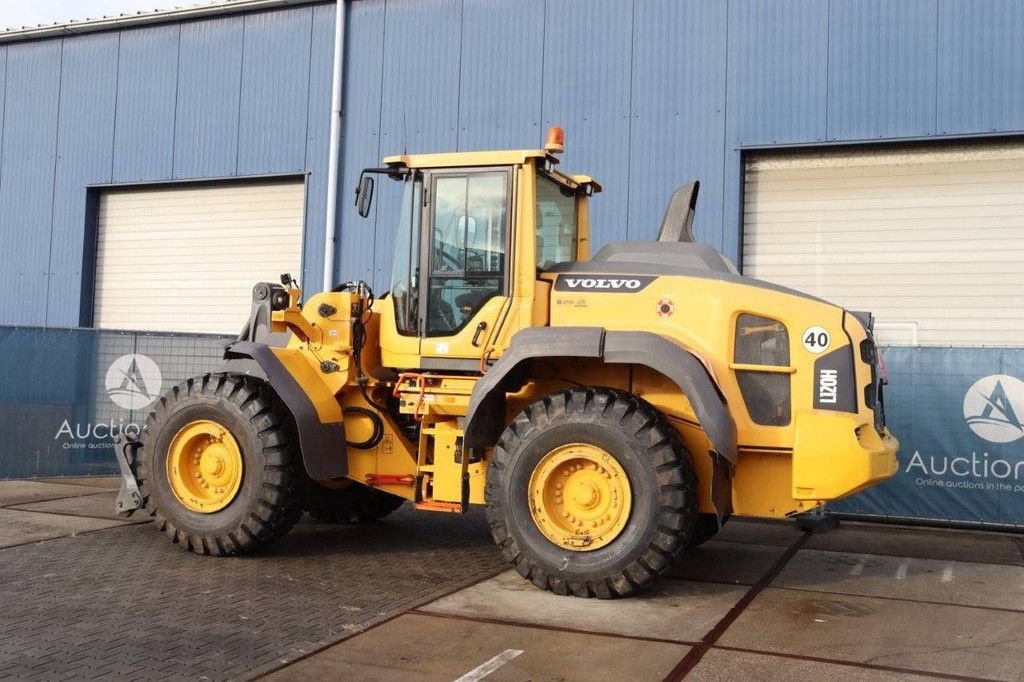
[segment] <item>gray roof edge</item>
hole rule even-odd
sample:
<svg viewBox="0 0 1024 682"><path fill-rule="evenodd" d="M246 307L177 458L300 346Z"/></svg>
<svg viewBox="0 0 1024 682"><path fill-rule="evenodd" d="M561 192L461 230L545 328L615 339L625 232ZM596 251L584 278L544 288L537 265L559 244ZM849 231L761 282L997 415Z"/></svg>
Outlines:
<svg viewBox="0 0 1024 682"><path fill-rule="evenodd" d="M91 19L76 20L16 29L0 30L0 44L10 43L120 29L126 27L140 26L254 11L312 4L326 0L220 0L212 3L161 10L157 10Z"/></svg>

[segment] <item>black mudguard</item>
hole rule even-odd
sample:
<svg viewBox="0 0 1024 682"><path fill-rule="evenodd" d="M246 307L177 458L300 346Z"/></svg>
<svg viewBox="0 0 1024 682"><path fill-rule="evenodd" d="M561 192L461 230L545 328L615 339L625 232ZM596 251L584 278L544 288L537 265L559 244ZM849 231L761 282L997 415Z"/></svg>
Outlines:
<svg viewBox="0 0 1024 682"><path fill-rule="evenodd" d="M518 390L529 375L531 360L557 357L600 358L609 363L643 365L663 374L677 384L692 406L715 451L730 463L735 464L737 459L737 440L735 423L722 396L702 363L691 352L666 338L650 332L630 332L608 331L598 327L546 327L525 329L514 336L508 350L475 386L468 409L465 425L465 447L491 447L505 428L506 393Z"/></svg>
<svg viewBox="0 0 1024 682"><path fill-rule="evenodd" d="M608 363L644 365L672 379L689 401L714 450L708 453L713 465L711 497L720 519L731 512L731 472L737 461L737 434L735 422L722 395L705 367L694 354L663 336L648 332L608 331L599 327L546 327L525 329L514 336L508 350L475 385L466 417L464 445L469 448L493 447L506 425L506 394L518 390L529 377L531 360L547 358L599 358Z"/></svg>
<svg viewBox="0 0 1024 682"><path fill-rule="evenodd" d="M712 379L704 365L693 353L664 337L650 332L606 332L603 358L607 363L638 364L648 367L666 376L677 385L690 402L700 423L717 454L734 466L737 461L737 431L734 419L728 409L725 399Z"/></svg>
<svg viewBox="0 0 1024 682"><path fill-rule="evenodd" d="M346 437L344 422L322 423L308 395L276 357L269 346L251 341L236 341L226 346L222 371L256 376L268 382L293 416L301 450L304 467L311 478L318 480L342 477L348 474Z"/></svg>

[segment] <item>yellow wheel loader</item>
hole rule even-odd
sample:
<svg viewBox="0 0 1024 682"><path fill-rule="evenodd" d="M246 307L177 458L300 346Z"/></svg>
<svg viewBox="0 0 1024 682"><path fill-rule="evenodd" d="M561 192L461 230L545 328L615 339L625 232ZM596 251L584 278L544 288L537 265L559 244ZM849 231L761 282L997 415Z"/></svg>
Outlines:
<svg viewBox="0 0 1024 682"><path fill-rule="evenodd" d="M559 171L564 134L555 128L543 149L392 156L361 174L354 202L361 217L369 215L375 181L400 183L390 290L377 296L365 282L350 282L306 298L290 277L254 286L251 317L238 339L227 346L222 369L175 386L157 402L141 434L118 447L124 482L117 506L124 513L143 507L174 542L201 554L231 555L254 551L288 531L305 509L324 520L347 523L377 520L407 502L424 511L460 513L483 504L494 540L521 576L557 594L607 598L631 595L649 585L688 549L711 537L731 515L786 518L863 489L894 474L898 444L884 426L881 367L870 318L799 292L742 276L722 253L694 242L691 228L699 185L684 185L672 197L656 242L610 242L591 255L588 200L602 188L593 178Z"/></svg>

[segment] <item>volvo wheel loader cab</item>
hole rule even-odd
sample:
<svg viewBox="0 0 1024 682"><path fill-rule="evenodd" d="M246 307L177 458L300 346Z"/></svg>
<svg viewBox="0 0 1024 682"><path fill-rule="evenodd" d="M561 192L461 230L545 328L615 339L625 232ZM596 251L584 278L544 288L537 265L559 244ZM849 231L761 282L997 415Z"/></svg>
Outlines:
<svg viewBox="0 0 1024 682"><path fill-rule="evenodd" d="M406 500L422 511L453 512L484 504L495 541L520 575L559 594L612 597L632 594L653 582L684 550L711 537L731 515L786 517L855 492L893 475L898 444L885 427L877 349L871 335L871 318L801 293L741 276L722 254L693 242L691 225L699 185L682 186L670 202L657 241L606 243L591 256L588 201L602 189L591 177L560 172L561 131L555 129L544 149L394 156L363 172L356 194L356 213L369 215L375 186L395 182L400 196L390 225L376 225L393 235L394 255L388 291L376 296L365 282L350 282L306 298L289 277L254 287L251 318L237 340L227 346L221 371L179 384L159 401L139 439L122 444L124 484L118 507L126 511L143 506L173 540L199 553L236 554L257 549L287 531L304 509L333 522L366 522L385 516Z"/></svg>

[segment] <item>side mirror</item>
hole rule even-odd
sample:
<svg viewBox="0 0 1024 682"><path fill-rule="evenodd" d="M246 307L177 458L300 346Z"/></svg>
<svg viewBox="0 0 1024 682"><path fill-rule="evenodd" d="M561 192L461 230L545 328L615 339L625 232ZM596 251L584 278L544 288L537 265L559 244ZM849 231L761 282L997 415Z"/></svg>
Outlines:
<svg viewBox="0 0 1024 682"><path fill-rule="evenodd" d="M367 217L372 203L374 184L374 179L368 175L363 175L360 179L359 184L356 190L356 198L355 203L358 212L361 217Z"/></svg>

